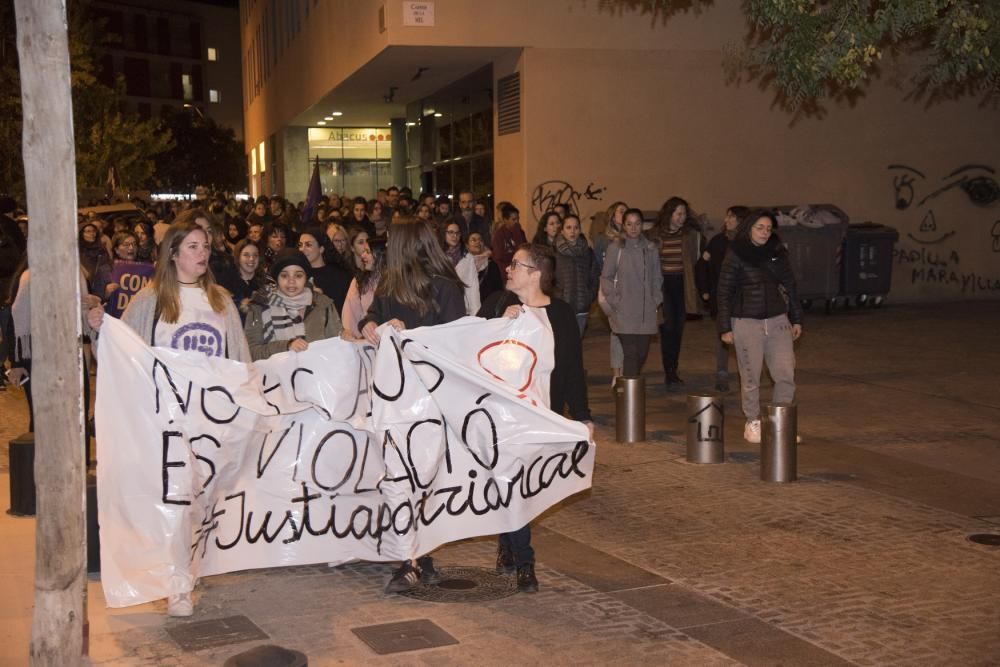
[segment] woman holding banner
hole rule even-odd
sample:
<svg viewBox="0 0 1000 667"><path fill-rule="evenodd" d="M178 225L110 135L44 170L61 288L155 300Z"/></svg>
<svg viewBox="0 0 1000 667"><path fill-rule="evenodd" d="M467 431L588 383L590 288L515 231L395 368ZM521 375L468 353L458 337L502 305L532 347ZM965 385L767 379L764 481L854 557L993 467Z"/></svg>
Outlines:
<svg viewBox="0 0 1000 667"><path fill-rule="evenodd" d="M395 220L389 228L386 252L386 264L367 315L359 324L360 331L369 343L377 345L380 338L376 328L385 323L400 331L450 322L465 316L464 286L428 223L412 217L403 216ZM385 589L386 593L404 592L414 587L418 582L435 583L440 577L429 554L405 562L395 571Z"/></svg>
<svg viewBox="0 0 1000 667"><path fill-rule="evenodd" d="M275 282L274 289L264 292L258 292L251 303L246 321L245 330L253 360L265 359L276 353L287 351L301 352L307 349L310 342L338 336L343 328L332 299L309 286L311 270L309 261L303 253L293 249L284 249L277 254L270 268L270 273Z"/></svg>
<svg viewBox="0 0 1000 667"><path fill-rule="evenodd" d="M507 270L507 290L498 292L487 298L478 314L488 319L499 317L517 318L525 307L543 309L551 326L554 340L554 362L549 385L549 408L562 416L567 408L571 418L587 425L593 440L593 424L589 408L582 354L582 347L575 309L566 302L554 297L556 277L556 254L550 246L530 242L518 247ZM498 574L516 572L518 590L522 592L538 592L538 583L534 570L534 551L531 545L530 523L516 531L499 535L496 568Z"/></svg>
<svg viewBox="0 0 1000 667"><path fill-rule="evenodd" d="M93 280L93 290L106 304L106 309L113 317L119 317L126 307L130 297L152 276L153 270L152 264L137 262L138 238L131 232L124 231L116 233L112 241L114 259L111 265L103 264L98 268ZM121 282L123 276L136 276L135 280L123 286ZM131 290L132 282L139 282L139 287Z"/></svg>
<svg viewBox="0 0 1000 667"><path fill-rule="evenodd" d="M193 220L174 223L166 232L159 249L159 260L152 281L132 299L122 318L148 345L186 351L196 351L211 356L220 356L242 362L251 362L250 354L238 312L229 294L216 284L209 267L210 241L204 229ZM166 612L171 616L189 616L193 614L192 592L195 581L189 567L189 545L183 540L175 540L176 546ZM105 313L102 308L92 308L88 313L88 323L95 331L99 330Z"/></svg>

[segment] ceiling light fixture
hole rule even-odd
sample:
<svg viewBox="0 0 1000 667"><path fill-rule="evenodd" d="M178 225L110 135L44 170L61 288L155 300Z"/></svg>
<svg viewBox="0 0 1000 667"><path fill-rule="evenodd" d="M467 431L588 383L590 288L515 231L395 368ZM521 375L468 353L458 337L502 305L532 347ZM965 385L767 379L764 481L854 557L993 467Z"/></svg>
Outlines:
<svg viewBox="0 0 1000 667"><path fill-rule="evenodd" d="M323 120L327 121L331 121L333 120L333 116L327 116L323 118L325 119Z"/></svg>
<svg viewBox="0 0 1000 667"><path fill-rule="evenodd" d="M332 116L337 117L342 116L343 114L343 112L339 111L333 111L331 114Z"/></svg>
<svg viewBox="0 0 1000 667"><path fill-rule="evenodd" d="M437 118L443 117L443 114L439 112L437 112L432 115Z"/></svg>
<svg viewBox="0 0 1000 667"><path fill-rule="evenodd" d="M321 126L326 125L326 121L318 121L317 124Z"/></svg>

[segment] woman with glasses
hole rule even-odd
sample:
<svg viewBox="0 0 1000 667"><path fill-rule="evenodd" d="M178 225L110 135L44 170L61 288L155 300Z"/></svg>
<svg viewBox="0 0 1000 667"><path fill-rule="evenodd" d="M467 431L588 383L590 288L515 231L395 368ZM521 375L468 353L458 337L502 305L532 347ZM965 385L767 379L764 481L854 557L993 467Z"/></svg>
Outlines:
<svg viewBox="0 0 1000 667"><path fill-rule="evenodd" d="M445 225L442 244L445 254L452 263L458 276L465 286L464 291L465 295L466 313L473 316L479 310L481 302L479 288L478 274L475 257L470 254L462 241L460 224L453 219Z"/></svg>
<svg viewBox="0 0 1000 667"><path fill-rule="evenodd" d="M802 334L802 309L787 251L774 230L777 225L776 215L770 210L750 211L740 224L721 267L717 291L718 307L717 324L721 339L726 344L735 346L740 375L742 409L746 419L744 439L751 443L759 443L761 438L759 387L762 365L765 361L774 383L773 402L791 403L795 396L794 369L795 363L793 342Z"/></svg>
<svg viewBox="0 0 1000 667"><path fill-rule="evenodd" d="M607 302L612 333L620 340L623 353L622 375L627 378L639 377L647 356L651 337L657 333L657 310L662 302L662 277L657 246L642 234L643 219L641 210L633 208L627 210L623 218L623 235L608 247L600 280L601 291Z"/></svg>
<svg viewBox="0 0 1000 667"><path fill-rule="evenodd" d="M94 293L100 297L106 303L115 291L119 289L118 283L111 281L116 267L125 262L137 262L138 239L135 234L126 231L116 233L112 241L114 257L112 264L101 264L93 280Z"/></svg>
<svg viewBox="0 0 1000 667"><path fill-rule="evenodd" d="M505 317L516 318L527 308L538 309L545 313L552 330L554 346L554 364L549 380L549 409L561 415L568 409L570 418L587 424L593 439L593 425L589 409L582 355L582 347L574 308L554 296L556 261L555 253L550 247L540 244L523 244L517 249L507 270L507 289L488 297L478 315L487 318ZM516 531L499 535L496 568L497 573L516 573L518 590L522 592L537 592L538 582L534 570L534 551L531 545L530 523Z"/></svg>

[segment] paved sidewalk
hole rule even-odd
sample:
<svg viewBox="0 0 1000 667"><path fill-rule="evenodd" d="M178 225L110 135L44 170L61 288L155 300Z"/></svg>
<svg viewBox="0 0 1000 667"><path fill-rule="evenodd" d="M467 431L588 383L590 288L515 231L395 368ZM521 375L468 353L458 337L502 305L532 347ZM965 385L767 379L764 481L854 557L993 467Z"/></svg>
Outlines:
<svg viewBox="0 0 1000 667"><path fill-rule="evenodd" d="M447 604L383 595L387 565L314 566L242 572L205 578L197 593L195 621L245 615L270 638L186 652L166 633L187 621L165 618L163 602L116 610L104 609L99 581L90 581L91 662L104 665L220 665L226 658L263 642L305 651L311 665L619 664L638 665L996 665L1000 660L1000 548L970 543L970 533L1000 534L1000 352L998 303L972 303L809 314L798 351L799 483L783 485L760 483L755 447L743 442L736 385L726 400L726 465L698 466L684 461L685 396L713 385L712 322L688 322L682 357L683 392L665 393L655 344L647 365L649 442L630 446L614 443L614 408L608 386L607 337L596 322L585 341L592 407L600 422L594 488L547 512L534 526L541 592L476 603ZM27 664L32 589L34 520L3 515L0 523L0 665ZM414 619L429 619L456 639L458 644L379 656L352 632L353 628ZM7 508L6 442L27 424L19 392L0 393L0 507ZM492 566L495 543L480 538L450 545L434 553L442 566Z"/></svg>

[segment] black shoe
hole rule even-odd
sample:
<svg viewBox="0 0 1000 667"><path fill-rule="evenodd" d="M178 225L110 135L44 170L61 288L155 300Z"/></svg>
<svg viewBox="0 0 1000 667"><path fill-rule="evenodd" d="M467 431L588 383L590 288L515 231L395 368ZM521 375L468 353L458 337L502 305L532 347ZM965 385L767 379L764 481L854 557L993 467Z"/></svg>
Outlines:
<svg viewBox="0 0 1000 667"><path fill-rule="evenodd" d="M715 386L716 391L723 393L727 393L730 389L728 381L722 380L718 380Z"/></svg>
<svg viewBox="0 0 1000 667"><path fill-rule="evenodd" d="M666 374L665 382L668 387L676 386L685 384L684 382L675 371L668 371Z"/></svg>
<svg viewBox="0 0 1000 667"><path fill-rule="evenodd" d="M498 542L498 547L495 570L497 574L512 574L516 569L515 561L512 551L505 545Z"/></svg>
<svg viewBox="0 0 1000 667"><path fill-rule="evenodd" d="M442 580L440 574L434 566L432 557L428 555L420 557L416 561L419 572L420 583L431 585L439 583Z"/></svg>
<svg viewBox="0 0 1000 667"><path fill-rule="evenodd" d="M420 572L408 561L404 561L398 569L394 572L392 577L385 588L385 593L399 593L407 591L415 587L420 579Z"/></svg>
<svg viewBox="0 0 1000 667"><path fill-rule="evenodd" d="M531 563L517 567L517 584L519 592L533 593L538 591L538 582L534 570L534 564Z"/></svg>

